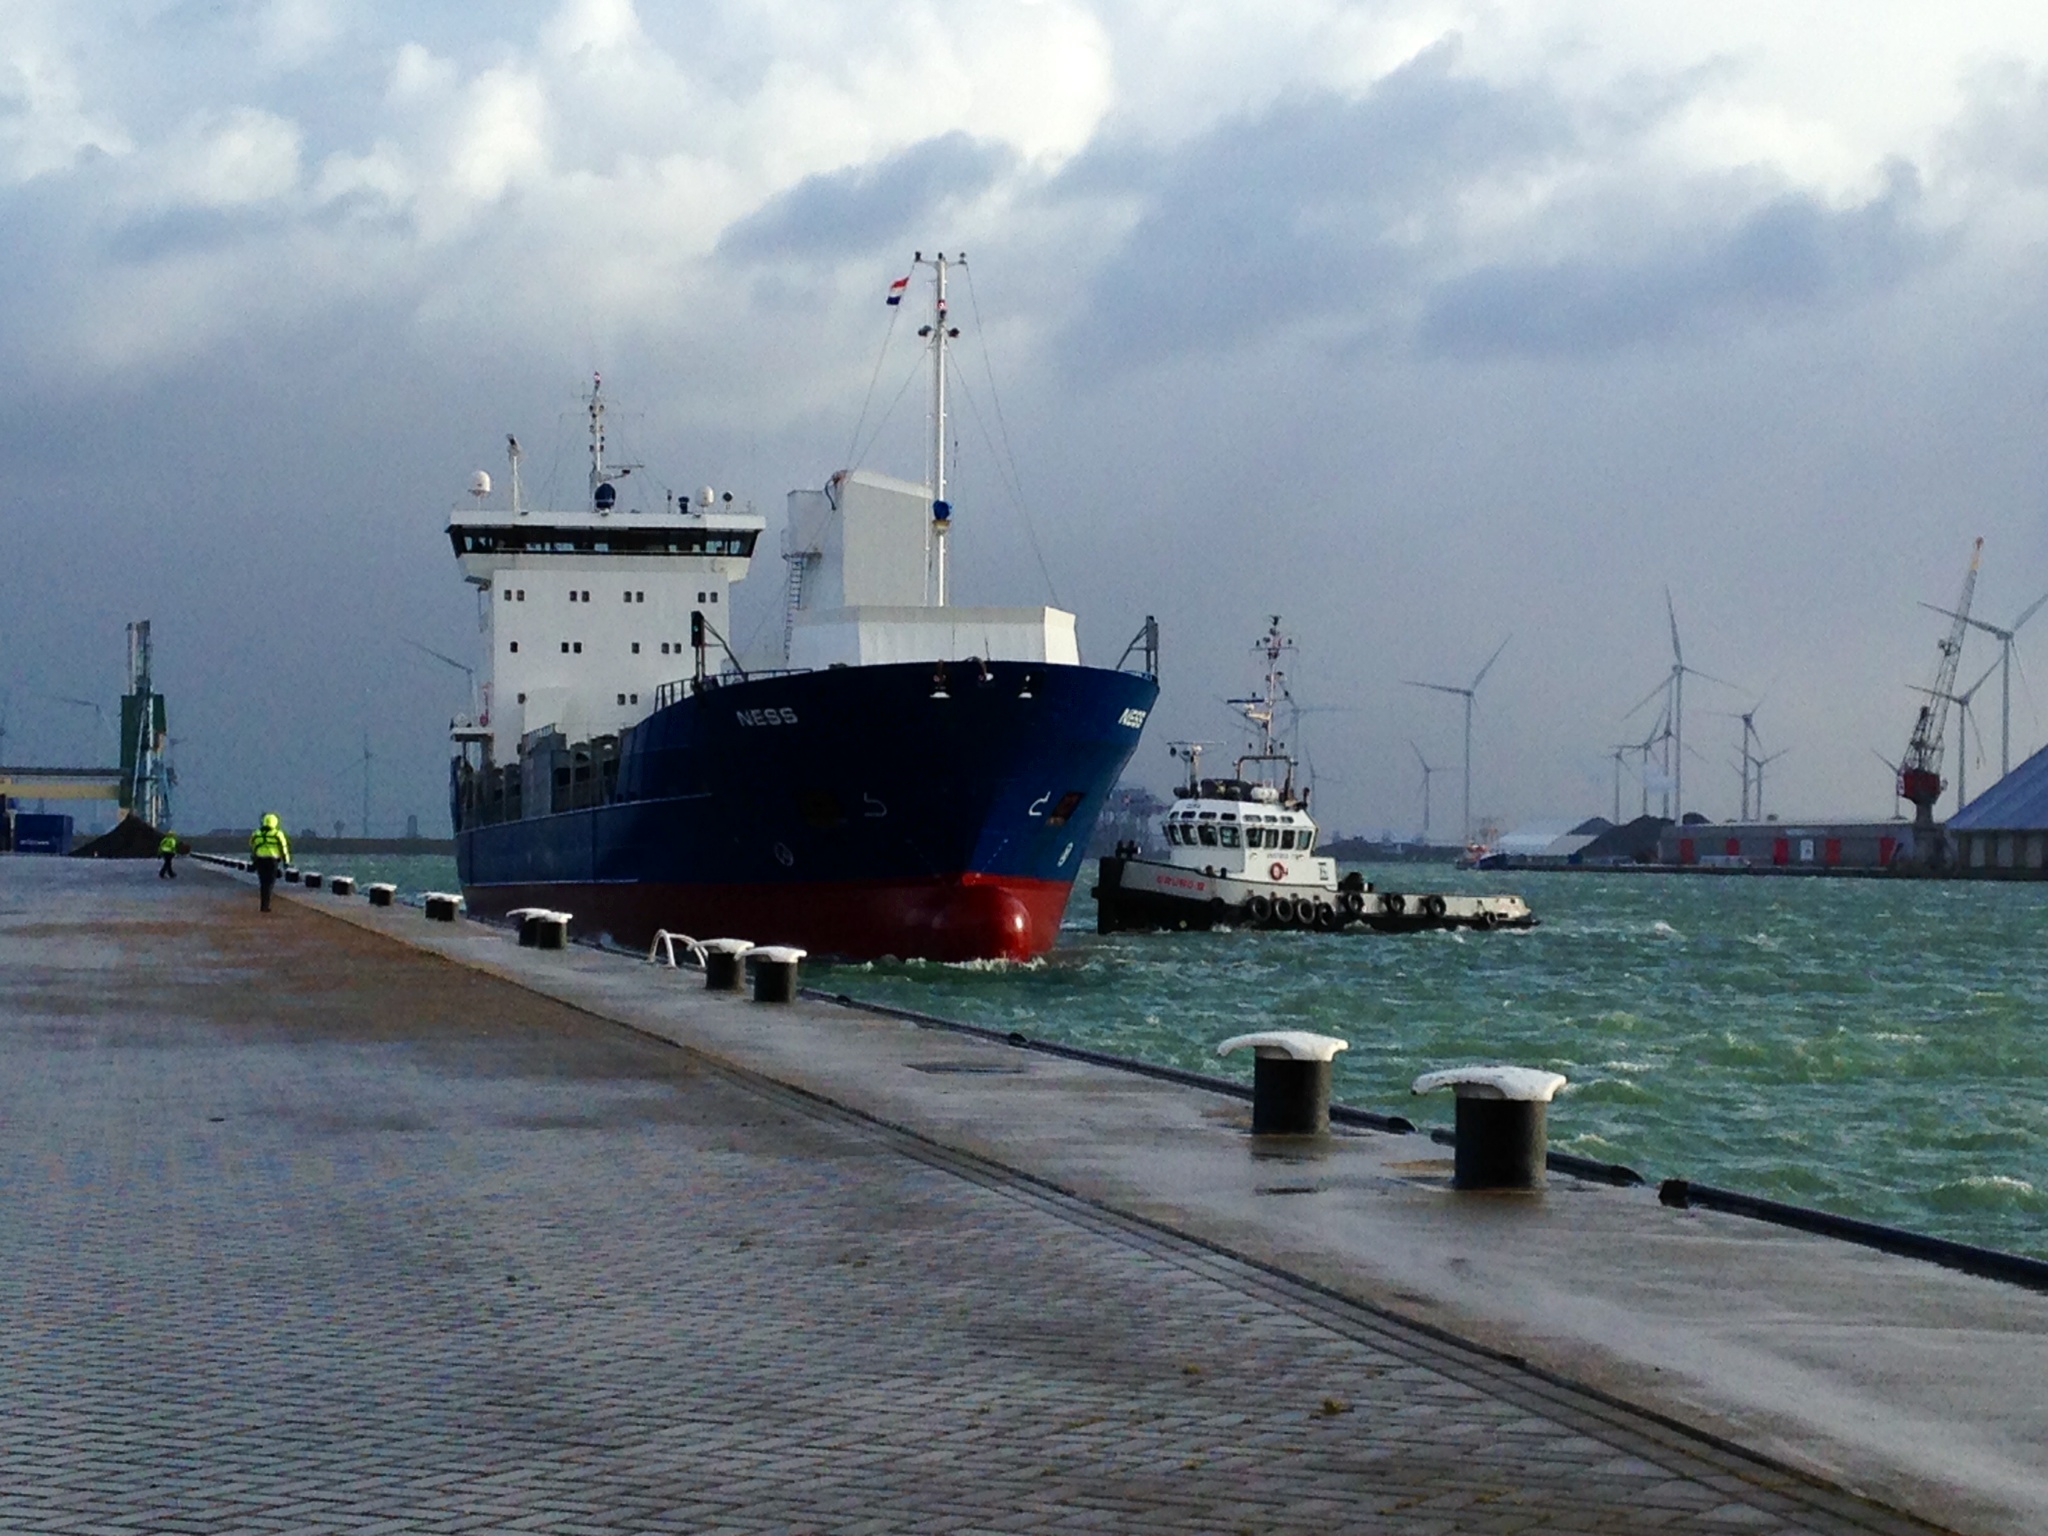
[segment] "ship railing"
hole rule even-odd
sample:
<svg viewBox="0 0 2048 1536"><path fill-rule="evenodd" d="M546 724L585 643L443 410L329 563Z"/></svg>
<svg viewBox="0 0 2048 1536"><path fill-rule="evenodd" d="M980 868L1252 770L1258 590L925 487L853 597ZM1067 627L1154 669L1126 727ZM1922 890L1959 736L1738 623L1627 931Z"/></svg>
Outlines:
<svg viewBox="0 0 2048 1536"><path fill-rule="evenodd" d="M1117 665L1117 671L1130 670L1129 665L1135 656L1142 662L1139 671L1145 676L1156 680L1158 673L1159 632L1156 617L1148 615L1142 626L1127 646Z"/></svg>
<svg viewBox="0 0 2048 1536"><path fill-rule="evenodd" d="M705 950L701 943L690 936L661 929L656 932L647 957L648 963L655 964L665 963L668 968L680 968L676 955L676 946L680 944L686 947L696 968L703 969L705 962Z"/></svg>

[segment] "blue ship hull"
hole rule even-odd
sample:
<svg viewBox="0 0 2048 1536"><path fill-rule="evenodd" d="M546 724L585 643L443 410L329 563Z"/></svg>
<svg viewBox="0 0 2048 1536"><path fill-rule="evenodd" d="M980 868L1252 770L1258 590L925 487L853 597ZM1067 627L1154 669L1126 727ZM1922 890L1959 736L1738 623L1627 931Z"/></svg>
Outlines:
<svg viewBox="0 0 2048 1536"><path fill-rule="evenodd" d="M1106 796L1131 756L1158 689L1150 676L1096 668L1003 662L949 664L941 687L930 663L843 668L728 682L661 708L629 733L604 804L468 826L457 793L457 861L470 909L487 916L532 905L571 911L575 928L640 946L658 929L792 945L847 958L1024 959L1050 948Z"/></svg>

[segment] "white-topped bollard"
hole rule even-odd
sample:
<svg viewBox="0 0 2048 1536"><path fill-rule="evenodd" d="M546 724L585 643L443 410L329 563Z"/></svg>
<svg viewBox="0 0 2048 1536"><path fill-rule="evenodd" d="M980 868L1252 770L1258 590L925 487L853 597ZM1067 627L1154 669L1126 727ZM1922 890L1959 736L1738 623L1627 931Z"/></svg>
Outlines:
<svg viewBox="0 0 2048 1536"><path fill-rule="evenodd" d="M536 914L533 920L533 934L532 947L545 950L563 950L567 948L573 914L559 911L545 911Z"/></svg>
<svg viewBox="0 0 2048 1536"><path fill-rule="evenodd" d="M301 877L302 883L306 889L315 890L322 888L323 874L318 871L304 871Z"/></svg>
<svg viewBox="0 0 2048 1536"><path fill-rule="evenodd" d="M800 948L770 945L751 948L743 958L754 965L754 998L756 1002L785 1003L793 1002L797 996L799 964L808 952Z"/></svg>
<svg viewBox="0 0 2048 1536"><path fill-rule="evenodd" d="M1254 1051L1253 1120L1253 1135L1320 1135L1328 1133L1334 1055L1348 1048L1347 1040L1300 1031L1271 1031L1232 1037L1218 1046L1219 1057L1243 1048Z"/></svg>
<svg viewBox="0 0 2048 1536"><path fill-rule="evenodd" d="M302 871L295 867L287 866L282 872L282 877L286 883L300 883L302 879Z"/></svg>
<svg viewBox="0 0 2048 1536"><path fill-rule="evenodd" d="M1547 1151L1547 1105L1568 1080L1564 1076L1541 1069L1504 1065L1455 1068L1423 1074L1414 1081L1411 1092L1420 1095L1448 1087L1456 1094L1456 1135L1453 1186L1462 1190L1501 1189L1533 1190L1544 1186Z"/></svg>
<svg viewBox="0 0 2048 1536"><path fill-rule="evenodd" d="M426 892L423 898L425 916L431 921L454 923L459 913L462 899L459 895L437 892Z"/></svg>
<svg viewBox="0 0 2048 1536"><path fill-rule="evenodd" d="M743 957L755 947L749 940L730 938L717 938L703 941L706 990L732 992L743 991Z"/></svg>
<svg viewBox="0 0 2048 1536"><path fill-rule="evenodd" d="M329 887L333 894L345 897L353 895L355 890L355 882L352 877L342 876L332 877L329 883Z"/></svg>
<svg viewBox="0 0 2048 1536"><path fill-rule="evenodd" d="M394 904L397 888L395 884L385 883L373 883L367 889L368 900L373 907L389 907Z"/></svg>

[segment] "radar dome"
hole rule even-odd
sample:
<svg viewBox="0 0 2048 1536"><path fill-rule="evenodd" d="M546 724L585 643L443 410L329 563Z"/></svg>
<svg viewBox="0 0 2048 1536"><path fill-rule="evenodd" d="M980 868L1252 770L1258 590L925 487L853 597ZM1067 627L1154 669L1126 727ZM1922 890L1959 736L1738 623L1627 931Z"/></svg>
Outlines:
<svg viewBox="0 0 2048 1536"><path fill-rule="evenodd" d="M705 486L698 491L697 500L699 506L707 509L714 505L715 499L713 487Z"/></svg>
<svg viewBox="0 0 2048 1536"><path fill-rule="evenodd" d="M491 492L492 484L490 475L486 471L479 469L470 477L469 491L472 496L480 500Z"/></svg>

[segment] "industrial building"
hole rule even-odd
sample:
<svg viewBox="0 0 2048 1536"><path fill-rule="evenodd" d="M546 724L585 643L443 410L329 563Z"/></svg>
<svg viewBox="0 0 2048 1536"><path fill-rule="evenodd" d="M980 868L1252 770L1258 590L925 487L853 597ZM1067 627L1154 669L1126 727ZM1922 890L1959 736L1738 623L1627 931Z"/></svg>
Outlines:
<svg viewBox="0 0 2048 1536"><path fill-rule="evenodd" d="M1947 827L1953 874L1968 879L2048 879L2048 748L2041 749L1950 818Z"/></svg>
<svg viewBox="0 0 2048 1536"><path fill-rule="evenodd" d="M1913 825L1902 820L1872 823L1792 822L1708 823L1667 824L1659 837L1659 863L1682 867L1820 874L1877 873L1888 869L1901 857L1911 858L1915 845Z"/></svg>

